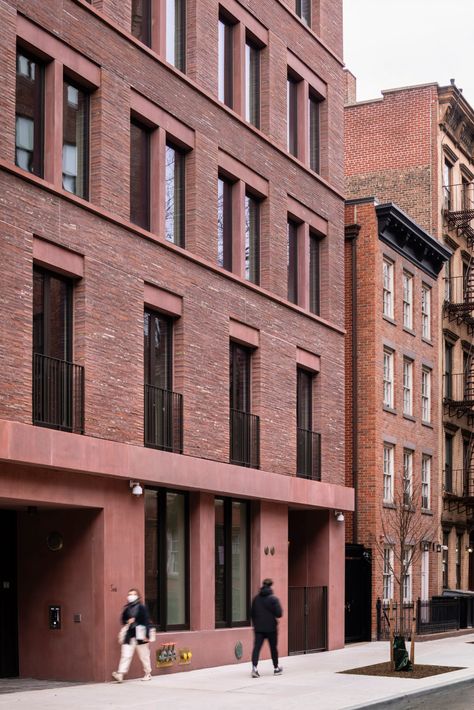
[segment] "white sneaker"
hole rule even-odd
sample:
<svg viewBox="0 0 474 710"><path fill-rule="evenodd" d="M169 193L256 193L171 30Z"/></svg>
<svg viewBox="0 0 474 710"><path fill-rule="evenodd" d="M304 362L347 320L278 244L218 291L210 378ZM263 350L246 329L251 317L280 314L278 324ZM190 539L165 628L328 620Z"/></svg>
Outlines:
<svg viewBox="0 0 474 710"><path fill-rule="evenodd" d="M152 679L152 678L151 674L146 674L139 680L144 681L148 681Z"/></svg>
<svg viewBox="0 0 474 710"><path fill-rule="evenodd" d="M123 674L115 671L113 672L112 673L112 677L114 678L116 682L121 683L122 683L123 679Z"/></svg>

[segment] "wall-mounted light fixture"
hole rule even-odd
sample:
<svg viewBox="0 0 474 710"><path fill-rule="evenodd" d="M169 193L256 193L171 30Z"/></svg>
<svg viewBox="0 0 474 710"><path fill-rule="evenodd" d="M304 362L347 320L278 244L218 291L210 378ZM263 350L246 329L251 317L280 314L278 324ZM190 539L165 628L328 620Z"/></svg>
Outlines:
<svg viewBox="0 0 474 710"><path fill-rule="evenodd" d="M342 511L335 510L334 512L334 516L335 516L337 522L344 522L345 519Z"/></svg>
<svg viewBox="0 0 474 710"><path fill-rule="evenodd" d="M139 482L137 481L130 480L129 482L129 486L131 490L133 496L138 497L140 497L143 493L143 489Z"/></svg>
<svg viewBox="0 0 474 710"><path fill-rule="evenodd" d="M473 548L469 546L466 546L466 551L469 553L473 553Z"/></svg>

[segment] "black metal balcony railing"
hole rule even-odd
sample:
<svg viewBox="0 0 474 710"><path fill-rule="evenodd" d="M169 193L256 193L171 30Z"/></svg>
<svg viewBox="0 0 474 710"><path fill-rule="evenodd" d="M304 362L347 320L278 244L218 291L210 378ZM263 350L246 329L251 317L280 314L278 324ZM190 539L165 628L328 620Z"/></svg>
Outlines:
<svg viewBox="0 0 474 710"><path fill-rule="evenodd" d="M181 454L183 450L183 400L182 395L165 389L145 384L145 420L144 425L146 446Z"/></svg>
<svg viewBox="0 0 474 710"><path fill-rule="evenodd" d="M319 481L321 480L321 434L308 430L297 427L297 476Z"/></svg>
<svg viewBox="0 0 474 710"><path fill-rule="evenodd" d="M474 372L469 371L465 373L447 374L443 375L443 402L448 407L450 416L456 416L460 417L466 414L470 416L474 414Z"/></svg>
<svg viewBox="0 0 474 710"><path fill-rule="evenodd" d="M444 468L443 487L443 491L445 494L455 496L461 498L464 496L468 474L467 469L453 469L448 466Z"/></svg>
<svg viewBox="0 0 474 710"><path fill-rule="evenodd" d="M467 276L462 276L447 278L444 279L445 285L445 300L444 305L446 310L459 314L469 313L474 311L474 272Z"/></svg>
<svg viewBox="0 0 474 710"><path fill-rule="evenodd" d="M474 242L474 230L473 226L474 214L474 183L463 183L449 186L444 186L444 208L443 210L447 225L451 229L455 229L467 239L468 246L472 246Z"/></svg>
<svg viewBox="0 0 474 710"><path fill-rule="evenodd" d="M260 424L258 416L237 410L231 408L230 413L230 462L239 465L255 468L259 468L260 464Z"/></svg>
<svg viewBox="0 0 474 710"><path fill-rule="evenodd" d="M76 433L84 434L84 367L72 363L40 354L34 352L33 357L33 423L38 425Z"/></svg>

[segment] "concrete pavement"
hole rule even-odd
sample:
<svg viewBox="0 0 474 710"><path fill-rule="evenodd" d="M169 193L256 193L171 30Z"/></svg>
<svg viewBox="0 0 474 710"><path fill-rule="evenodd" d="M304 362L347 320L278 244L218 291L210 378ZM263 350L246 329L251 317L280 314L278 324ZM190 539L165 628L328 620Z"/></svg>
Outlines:
<svg viewBox="0 0 474 710"><path fill-rule="evenodd" d="M416 646L417 662L425 664L463 666L463 670L419 680L407 678L386 678L352 675L341 675L337 672L387 660L388 642L382 642L352 645L337 651L281 659L285 674L274 678L270 660L259 663L261 679L250 679L250 664L243 664L158 676L145 683L135 680L127 681L122 684L113 683L78 685L0 695L0 710L122 710L152 710L165 707L175 710L257 710L270 707L274 710L354 710L390 700L474 678L474 633L467 636L420 643Z"/></svg>

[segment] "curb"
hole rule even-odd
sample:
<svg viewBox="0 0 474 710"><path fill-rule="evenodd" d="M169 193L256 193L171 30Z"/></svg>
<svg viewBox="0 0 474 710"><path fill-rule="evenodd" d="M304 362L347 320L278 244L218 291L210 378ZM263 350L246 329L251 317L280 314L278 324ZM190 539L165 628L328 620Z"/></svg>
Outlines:
<svg viewBox="0 0 474 710"><path fill-rule="evenodd" d="M361 704L348 706L343 710L363 710L370 707L373 710L382 710L382 708L388 708L404 700L411 700L435 694L444 689L451 689L455 686L458 687L467 686L474 683L474 674L467 678L463 678L459 680L455 680L445 683L441 683L435 686L412 692L408 692L398 695L392 695L372 701L368 700Z"/></svg>

